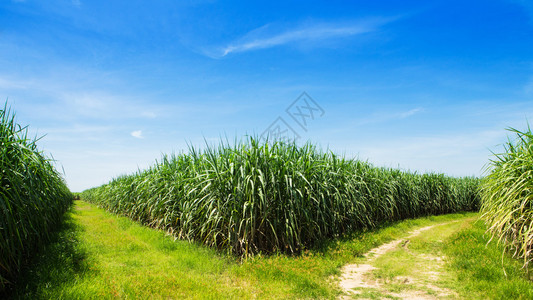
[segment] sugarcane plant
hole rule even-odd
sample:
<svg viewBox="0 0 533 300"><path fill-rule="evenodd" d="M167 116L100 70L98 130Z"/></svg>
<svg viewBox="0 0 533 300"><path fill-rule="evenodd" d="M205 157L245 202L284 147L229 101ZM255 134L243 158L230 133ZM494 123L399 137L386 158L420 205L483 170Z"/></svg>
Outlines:
<svg viewBox="0 0 533 300"><path fill-rule="evenodd" d="M533 260L533 135L529 126L524 132L513 128L507 129L515 136L514 140L510 138L504 146L504 152L495 155L487 167L488 175L484 178L481 191L482 197L482 204L481 209L482 217L488 224L492 238L497 239L513 256L523 259L526 270Z"/></svg>
<svg viewBox="0 0 533 300"><path fill-rule="evenodd" d="M72 196L65 183L60 173L55 170L52 160L38 150L36 143L37 139L28 137L27 127L22 127L16 123L15 116L6 105L0 111L0 272L0 292L5 289L6 285L14 282L21 268L31 253L35 251L49 240L51 231L58 225L63 214L72 202Z"/></svg>
<svg viewBox="0 0 533 300"><path fill-rule="evenodd" d="M173 232L177 237L196 241L240 255L245 256L260 252L270 253L274 252L297 253L324 239L336 237L355 230L374 227L385 222L428 215L477 210L479 206L478 186L479 179L470 177L454 178L439 174L420 174L392 169L375 167L364 161L342 157L329 151L322 151L310 143L299 145L293 142L273 141L262 141L254 137L248 137L242 141L222 142L217 146L207 146L202 150L191 147L187 153L166 155L152 167L134 174L121 176L102 186L83 191L81 197L115 213L124 215L148 225Z"/></svg>

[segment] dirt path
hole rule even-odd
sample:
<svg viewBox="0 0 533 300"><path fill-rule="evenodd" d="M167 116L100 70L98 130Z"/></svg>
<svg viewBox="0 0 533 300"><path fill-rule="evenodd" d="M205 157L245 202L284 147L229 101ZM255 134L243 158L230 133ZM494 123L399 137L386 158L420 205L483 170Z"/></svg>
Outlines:
<svg viewBox="0 0 533 300"><path fill-rule="evenodd" d="M453 292L436 286L432 283L437 281L440 277L440 273L439 269L443 266L443 257L439 256L418 253L415 255L417 260L427 261L430 265L425 272L426 280L419 280L406 276L397 276L391 280L377 280L371 275L374 271L379 269L376 265L376 260L389 253L400 249L413 255L409 250L409 245L412 239L419 236L422 233L441 226L449 225L458 221L449 222L423 227L410 232L408 236L382 245L371 250L365 254L362 263L345 265L341 270L342 273L339 284L345 294L340 297L342 299L349 299L353 297L364 298L363 292L371 292L375 294L387 297L406 299L434 299L451 296ZM393 285L406 285L417 286L420 288L410 288L396 292L391 292L384 286ZM413 268L421 267L414 262L410 267Z"/></svg>

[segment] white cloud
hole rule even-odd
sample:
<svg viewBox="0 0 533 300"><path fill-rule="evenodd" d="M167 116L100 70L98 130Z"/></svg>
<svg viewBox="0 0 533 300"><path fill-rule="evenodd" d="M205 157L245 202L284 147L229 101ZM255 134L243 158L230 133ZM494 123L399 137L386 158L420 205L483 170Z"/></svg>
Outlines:
<svg viewBox="0 0 533 300"><path fill-rule="evenodd" d="M419 107L417 108L411 109L407 111L385 112L379 112L372 114L365 118L359 119L354 121L350 126L361 126L371 124L377 124L384 123L392 121L400 120L408 118L420 113L424 112L424 108Z"/></svg>
<svg viewBox="0 0 533 300"><path fill-rule="evenodd" d="M258 49L268 48L293 42L308 40L319 40L329 38L348 36L364 33L372 30L363 26L338 27L330 26L319 26L317 27L312 27L287 31L273 36L260 38L248 41L243 41L231 44L224 48L222 56L235 52L241 52Z"/></svg>
<svg viewBox="0 0 533 300"><path fill-rule="evenodd" d="M208 56L215 58L220 58L232 53L236 53L262 49L302 42L317 42L329 39L334 39L345 38L375 31L381 26L396 19L382 19L369 21L325 23L314 23L302 25L292 28L281 30L277 28L276 24L268 24L253 30L242 37L215 51Z"/></svg>
<svg viewBox="0 0 533 300"><path fill-rule="evenodd" d="M62 77L44 78L28 78L24 79L0 74L0 91L11 97L15 103L21 98L20 106L25 104L24 98L36 97L48 99L39 103L35 103L27 107L27 111L31 111L40 116L45 112L51 116L58 118L91 118L104 120L117 119L136 119L141 118L154 119L163 111L168 111L168 107L161 106L132 95L128 95L122 92L88 88ZM99 84L98 80L93 83Z"/></svg>
<svg viewBox="0 0 533 300"><path fill-rule="evenodd" d="M416 114L420 112L423 112L424 109L422 108L414 108L416 109L412 109L406 112L400 113L398 116L402 119L407 118Z"/></svg>
<svg viewBox="0 0 533 300"><path fill-rule="evenodd" d="M130 133L132 137L138 138L139 139L143 139L144 137L141 130L136 130L138 131L134 131Z"/></svg>

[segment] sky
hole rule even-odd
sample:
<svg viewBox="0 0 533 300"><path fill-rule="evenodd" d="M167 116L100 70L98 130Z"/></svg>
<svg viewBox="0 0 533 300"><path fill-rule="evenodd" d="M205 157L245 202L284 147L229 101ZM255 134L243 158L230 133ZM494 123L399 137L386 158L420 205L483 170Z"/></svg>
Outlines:
<svg viewBox="0 0 533 300"><path fill-rule="evenodd" d="M309 142L338 154L371 162L375 165L419 172L441 172L453 176L483 176L493 152L499 153L508 136L507 127L525 129L533 116L533 3L525 0L455 1L200 1L1 0L0 8L0 102L6 101L16 113L18 123L28 126L32 136L43 137L38 142L39 148L53 157L72 191L77 192L106 183L118 176L149 167L164 154L187 152L190 144L195 147L270 133L289 134L300 143Z"/></svg>

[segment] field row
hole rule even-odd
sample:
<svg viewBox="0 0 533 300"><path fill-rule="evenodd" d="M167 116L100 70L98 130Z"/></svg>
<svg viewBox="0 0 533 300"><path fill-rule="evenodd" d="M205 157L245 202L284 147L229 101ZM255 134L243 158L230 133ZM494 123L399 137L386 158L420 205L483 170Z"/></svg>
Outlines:
<svg viewBox="0 0 533 300"><path fill-rule="evenodd" d="M58 226L62 216L72 202L73 198L62 177L54 168L52 161L45 156L38 150L34 139L27 138L27 130L16 123L14 115L5 107L0 112L0 168L1 172L0 181L0 293L6 285L15 279L28 256L35 250L39 248L49 240L53 229Z"/></svg>
<svg viewBox="0 0 533 300"><path fill-rule="evenodd" d="M330 152L323 152L310 144L300 145L278 142L264 144L251 137L249 140L231 145L223 144L200 151L190 147L189 153L167 156L147 170L114 179L108 184L82 192L82 198L113 212L127 216L150 226L169 230L181 238L196 241L241 255L262 252L279 252L295 253L308 248L325 239L392 221L429 215L435 215L460 211L477 211L480 203L478 193L479 180L475 178L453 178L438 174L416 174L393 169L377 168L366 162L340 157Z"/></svg>

